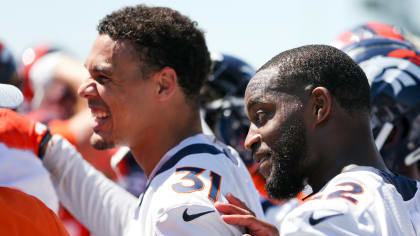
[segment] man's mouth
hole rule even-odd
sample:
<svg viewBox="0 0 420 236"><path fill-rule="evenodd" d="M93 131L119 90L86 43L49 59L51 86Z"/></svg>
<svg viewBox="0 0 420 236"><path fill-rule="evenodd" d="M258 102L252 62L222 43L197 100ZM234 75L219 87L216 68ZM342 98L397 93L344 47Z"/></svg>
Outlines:
<svg viewBox="0 0 420 236"><path fill-rule="evenodd" d="M269 153L265 152L253 152L253 160L257 163L259 164L260 163L268 159L269 159L270 156Z"/></svg>
<svg viewBox="0 0 420 236"><path fill-rule="evenodd" d="M93 127L93 131L96 133L100 132L101 128L102 130L104 126L110 118L111 116L111 114L107 111L101 109L91 108L90 107L92 116L94 118L93 123L94 121Z"/></svg>
<svg viewBox="0 0 420 236"><path fill-rule="evenodd" d="M257 153L253 155L254 160L258 165L259 172L266 178L269 176L271 169L271 164L272 166L271 160L272 162L270 153L265 152L265 153L260 152L262 153Z"/></svg>
<svg viewBox="0 0 420 236"><path fill-rule="evenodd" d="M96 119L105 119L109 117L111 115L107 112L103 111L91 110L92 116Z"/></svg>

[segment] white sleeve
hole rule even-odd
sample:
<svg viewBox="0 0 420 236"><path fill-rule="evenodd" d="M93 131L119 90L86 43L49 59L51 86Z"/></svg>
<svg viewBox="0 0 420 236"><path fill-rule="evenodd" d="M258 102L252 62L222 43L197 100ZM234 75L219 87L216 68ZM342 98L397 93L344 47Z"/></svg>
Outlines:
<svg viewBox="0 0 420 236"><path fill-rule="evenodd" d="M244 228L229 225L224 222L216 209L208 206L194 205L183 205L166 211L159 214L156 219L156 235L161 236L187 236L191 235L208 236L215 236L242 235L245 233Z"/></svg>
<svg viewBox="0 0 420 236"><path fill-rule="evenodd" d="M375 204L369 193L365 191L358 192L352 195L348 190L345 194L338 195L336 190L344 189L349 187L332 184L329 188L313 196L312 200L308 200L287 214L280 227L280 235L323 235L358 235L363 236L382 235L376 221L374 216L375 212ZM355 200L352 201L347 199Z"/></svg>
<svg viewBox="0 0 420 236"><path fill-rule="evenodd" d="M360 219L355 219L350 213L329 212L323 215L324 212L318 211L313 211L308 217L286 217L286 218L281 225L280 230L280 235L283 236L311 235L326 236L335 235L352 236L356 235L365 236L381 235L376 228L372 221L372 217L368 214L370 213L365 211L364 215L360 216ZM316 212L317 216L314 216Z"/></svg>
<svg viewBox="0 0 420 236"><path fill-rule="evenodd" d="M0 186L4 186L16 188L39 199L40 200L56 213L58 212L59 204L57 196L50 178L50 174L43 165L41 161L32 151L12 148L7 147L4 143L0 143Z"/></svg>
<svg viewBox="0 0 420 236"><path fill-rule="evenodd" d="M84 160L74 147L66 140L55 134L50 141L44 158L43 163L50 173L53 184L61 202L71 213L96 235L123 235L124 229L134 214L138 201L134 196L107 178Z"/></svg>

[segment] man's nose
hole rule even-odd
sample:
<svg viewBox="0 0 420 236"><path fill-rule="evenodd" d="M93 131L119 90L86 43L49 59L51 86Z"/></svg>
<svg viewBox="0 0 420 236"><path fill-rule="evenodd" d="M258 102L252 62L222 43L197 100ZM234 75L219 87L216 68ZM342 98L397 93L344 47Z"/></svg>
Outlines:
<svg viewBox="0 0 420 236"><path fill-rule="evenodd" d="M88 79L83 83L82 83L78 90L78 94L83 98L87 98L98 95L97 94L97 91L96 84L93 79Z"/></svg>
<svg viewBox="0 0 420 236"><path fill-rule="evenodd" d="M261 134L257 133L257 129L256 128L252 123L248 131L247 137L246 137L244 145L247 150L252 151L252 146L257 143L261 142L262 137Z"/></svg>

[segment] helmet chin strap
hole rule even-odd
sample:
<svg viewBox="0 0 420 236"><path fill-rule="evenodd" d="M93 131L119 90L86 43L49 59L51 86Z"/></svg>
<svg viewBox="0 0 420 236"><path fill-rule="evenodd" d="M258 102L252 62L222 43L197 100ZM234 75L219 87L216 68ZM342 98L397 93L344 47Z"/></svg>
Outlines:
<svg viewBox="0 0 420 236"><path fill-rule="evenodd" d="M213 131L211 129L207 123L204 118L205 116L205 111L202 109L200 109L200 115L201 123L204 135L205 134L210 135L214 135Z"/></svg>
<svg viewBox="0 0 420 236"><path fill-rule="evenodd" d="M389 136L394 127L394 125L389 122L386 122L381 129L376 139L375 138L375 143L378 150L381 150L385 142Z"/></svg>
<svg viewBox="0 0 420 236"><path fill-rule="evenodd" d="M127 154L130 150L128 147L124 146L120 148L119 149L111 158L110 163L111 167L115 172L118 178L118 179L122 179L122 175L118 167L118 164L125 158Z"/></svg>
<svg viewBox="0 0 420 236"><path fill-rule="evenodd" d="M409 166L413 164L419 160L420 160L420 147L419 147L412 152L407 155L404 160L404 164L407 166Z"/></svg>
<svg viewBox="0 0 420 236"><path fill-rule="evenodd" d="M388 138L394 127L394 125L388 122L386 122L381 129L376 139L375 138L375 143L379 151L382 148L387 138ZM409 166L420 160L420 147L418 147L404 158L404 165Z"/></svg>

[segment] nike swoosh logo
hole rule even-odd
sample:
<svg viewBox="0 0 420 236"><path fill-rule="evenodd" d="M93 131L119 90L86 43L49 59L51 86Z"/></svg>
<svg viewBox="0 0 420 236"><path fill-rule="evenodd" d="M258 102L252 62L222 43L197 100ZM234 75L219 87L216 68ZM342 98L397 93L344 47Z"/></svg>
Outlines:
<svg viewBox="0 0 420 236"><path fill-rule="evenodd" d="M191 221L199 217L209 213L214 212L214 210L208 211L203 212L194 214L189 214L187 213L188 207L183 213L183 219L186 223L187 222Z"/></svg>
<svg viewBox="0 0 420 236"><path fill-rule="evenodd" d="M332 215L330 215L316 219L313 218L313 214L315 213L312 213L309 219L309 224L313 226L318 224L323 221L333 217L344 215L343 213L336 214Z"/></svg>

